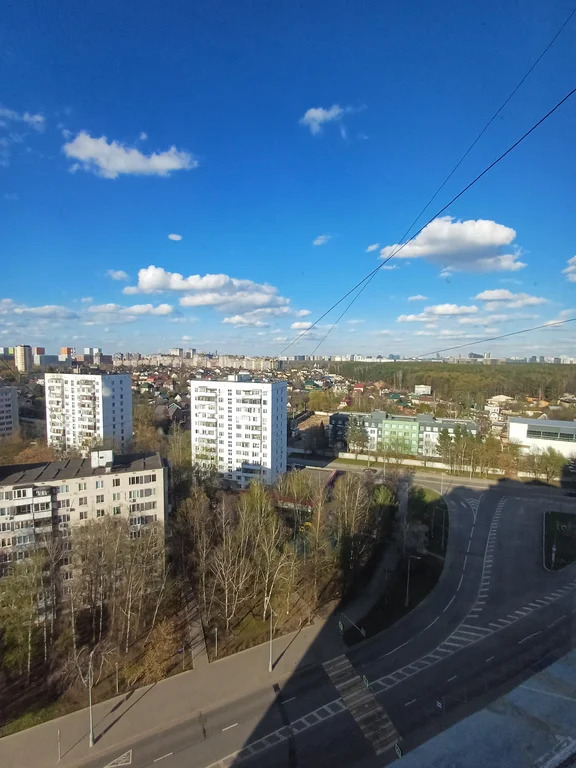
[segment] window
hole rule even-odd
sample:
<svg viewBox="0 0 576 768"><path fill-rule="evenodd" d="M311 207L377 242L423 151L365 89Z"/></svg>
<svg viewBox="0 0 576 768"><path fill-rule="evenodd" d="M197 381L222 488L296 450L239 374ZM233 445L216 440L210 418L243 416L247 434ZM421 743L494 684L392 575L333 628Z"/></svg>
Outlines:
<svg viewBox="0 0 576 768"><path fill-rule="evenodd" d="M78 491L86 491L87 489L87 483L85 482L80 482L82 483L78 483Z"/></svg>
<svg viewBox="0 0 576 768"><path fill-rule="evenodd" d="M113 487L117 487L120 486L120 478L114 478L112 483Z"/></svg>
<svg viewBox="0 0 576 768"><path fill-rule="evenodd" d="M70 499L66 499L64 500L59 500L57 503L57 508L60 509L65 508L69 508L70 506Z"/></svg>
<svg viewBox="0 0 576 768"><path fill-rule="evenodd" d="M121 514L121 508L120 506L117 506L113 507L113 513L114 515L118 515Z"/></svg>
<svg viewBox="0 0 576 768"><path fill-rule="evenodd" d="M97 509L99 510L96 510L96 517L99 518L103 517L105 514L105 510L101 509Z"/></svg>
<svg viewBox="0 0 576 768"><path fill-rule="evenodd" d="M78 505L81 506L86 506L87 504L87 497L80 497L78 500Z"/></svg>
<svg viewBox="0 0 576 768"><path fill-rule="evenodd" d="M86 520L87 518L87 510L81 510L79 513L79 519L82 520Z"/></svg>
<svg viewBox="0 0 576 768"><path fill-rule="evenodd" d="M113 492L112 499L114 501L119 501L121 498L121 493L119 492L115 492L114 494Z"/></svg>
<svg viewBox="0 0 576 768"><path fill-rule="evenodd" d="M97 504L101 504L104 503L104 495L96 495L96 502Z"/></svg>
<svg viewBox="0 0 576 768"><path fill-rule="evenodd" d="M62 484L64 485L60 485L58 489L58 493L68 493L69 491L69 486L66 484Z"/></svg>
<svg viewBox="0 0 576 768"><path fill-rule="evenodd" d="M104 486L104 481L102 480L96 480L96 489L102 489Z"/></svg>

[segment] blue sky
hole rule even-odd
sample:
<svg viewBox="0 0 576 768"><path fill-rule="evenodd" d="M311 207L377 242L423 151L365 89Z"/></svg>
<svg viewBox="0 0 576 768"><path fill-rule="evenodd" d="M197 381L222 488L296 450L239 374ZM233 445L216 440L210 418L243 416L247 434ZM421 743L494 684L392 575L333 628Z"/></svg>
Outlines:
<svg viewBox="0 0 576 768"><path fill-rule="evenodd" d="M0 344L102 346L107 351L153 351L174 346L257 354L276 354L389 252L468 145L544 48L572 8L569 0L467 3L345 2L227 2L113 3L106 0L37 5L26 0L11 6L0 31L3 60L0 118L0 247L2 257ZM505 161L432 224L382 270L319 350L325 353L418 354L576 314L576 207L575 96ZM437 198L420 225L568 92L576 83L576 17ZM574 354L574 328L569 325L486 345L494 354ZM337 310L289 351L309 354L338 314Z"/></svg>

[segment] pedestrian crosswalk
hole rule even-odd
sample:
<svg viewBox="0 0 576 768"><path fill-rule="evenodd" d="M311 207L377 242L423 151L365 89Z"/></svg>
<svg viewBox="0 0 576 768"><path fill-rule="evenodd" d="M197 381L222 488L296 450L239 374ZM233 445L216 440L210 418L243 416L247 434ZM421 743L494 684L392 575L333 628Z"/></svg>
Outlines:
<svg viewBox="0 0 576 768"><path fill-rule="evenodd" d="M341 696L344 704L360 728L364 736L378 755L393 747L399 739L399 735L388 715L370 689L369 681L362 679L344 654L323 664L324 668Z"/></svg>

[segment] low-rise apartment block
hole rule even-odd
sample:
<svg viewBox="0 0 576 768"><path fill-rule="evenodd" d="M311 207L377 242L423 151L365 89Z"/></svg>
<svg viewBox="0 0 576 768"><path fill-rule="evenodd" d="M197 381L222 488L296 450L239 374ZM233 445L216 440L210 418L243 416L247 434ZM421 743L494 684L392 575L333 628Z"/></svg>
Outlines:
<svg viewBox="0 0 576 768"><path fill-rule="evenodd" d="M89 458L68 460L39 464L0 466L0 576L11 563L25 559L34 550L44 548L55 535L69 542L71 527L106 516L122 516L128 520L131 538L139 537L146 526L156 522L164 523L169 510L169 471L167 462L156 453L115 456L112 451L93 451Z"/></svg>
<svg viewBox="0 0 576 768"><path fill-rule="evenodd" d="M477 425L473 420L438 418L425 414L416 416L397 415L377 410L370 413L340 412L330 415L328 432L329 444L337 450L347 450L353 446L350 434L353 426L359 426L365 430L368 438L366 451L380 451L393 450L408 454L430 456L438 456L437 445L441 431L446 430L452 436L458 428L472 435L477 435Z"/></svg>

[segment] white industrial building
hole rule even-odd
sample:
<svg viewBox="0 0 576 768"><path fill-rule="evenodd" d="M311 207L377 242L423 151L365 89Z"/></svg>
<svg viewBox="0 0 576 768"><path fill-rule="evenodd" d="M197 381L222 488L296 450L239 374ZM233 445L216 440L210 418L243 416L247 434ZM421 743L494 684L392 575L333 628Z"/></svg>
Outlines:
<svg viewBox="0 0 576 768"><path fill-rule="evenodd" d="M558 420L521 418L511 417L508 422L508 441L519 444L524 452L528 452L533 449L543 451L552 448L568 458L576 457L576 421L564 421Z"/></svg>
<svg viewBox="0 0 576 768"><path fill-rule="evenodd" d="M73 449L86 451L96 446L114 449L121 452L126 451L131 443L133 434L132 417L132 395L130 374L90 374L46 373L45 378L45 385L47 436L48 443L61 450Z"/></svg>
<svg viewBox="0 0 576 768"><path fill-rule="evenodd" d="M419 396L423 395L426 396L430 396L432 392L432 389L430 385L414 385L414 395Z"/></svg>
<svg viewBox="0 0 576 768"><path fill-rule="evenodd" d="M252 381L247 374L237 374L223 381L190 381L191 440L193 461L215 468L224 478L245 488L254 478L266 483L272 483L278 475L286 471L287 449L287 383L280 381L268 382Z"/></svg>
<svg viewBox="0 0 576 768"><path fill-rule="evenodd" d="M7 437L17 432L19 425L18 395L16 387L10 386L0 386L0 437Z"/></svg>
<svg viewBox="0 0 576 768"><path fill-rule="evenodd" d="M146 527L157 522L164 524L169 511L168 480L168 464L158 453L115 456L113 451L93 451L89 458L58 461L41 465L31 464L0 466L0 576L10 564L25 558L35 549L46 547L54 535L71 542L70 527L89 520L118 515L128 519L131 538L139 537Z"/></svg>

